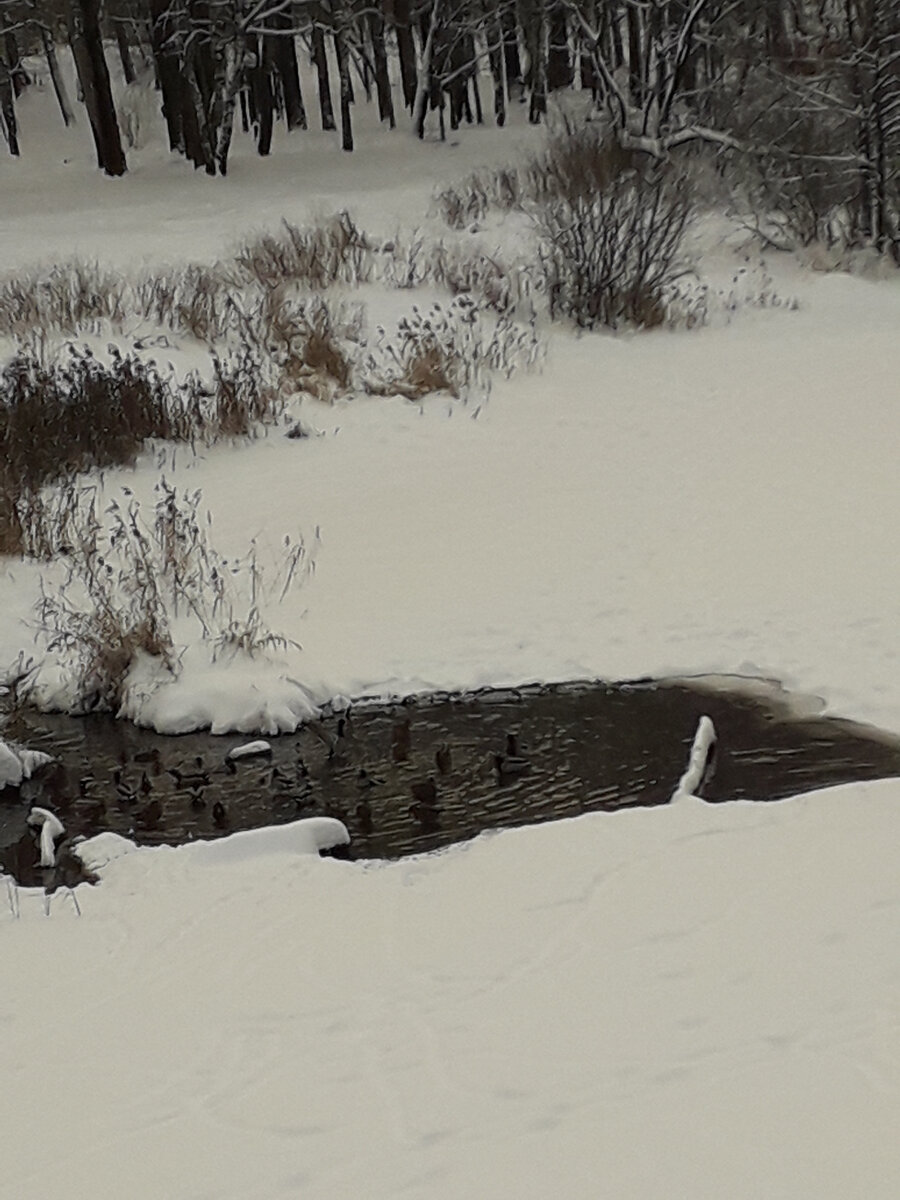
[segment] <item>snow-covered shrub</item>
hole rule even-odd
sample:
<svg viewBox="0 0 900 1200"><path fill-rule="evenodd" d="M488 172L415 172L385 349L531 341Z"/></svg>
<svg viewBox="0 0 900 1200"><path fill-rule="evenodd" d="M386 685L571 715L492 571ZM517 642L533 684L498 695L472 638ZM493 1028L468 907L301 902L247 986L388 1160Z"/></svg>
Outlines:
<svg viewBox="0 0 900 1200"><path fill-rule="evenodd" d="M527 195L531 173L516 166L506 166L490 171L475 171L457 184L447 186L435 195L434 202L438 213L451 228L459 230L484 220L492 208L505 212L520 207Z"/></svg>
<svg viewBox="0 0 900 1200"><path fill-rule="evenodd" d="M679 255L692 212L691 190L686 175L670 166L634 160L597 139L593 147L585 139L547 155L544 163L559 170L534 189L530 212L538 235L540 274L552 317L567 317L583 328L628 325L655 327L667 321L666 294L685 267Z"/></svg>
<svg viewBox="0 0 900 1200"><path fill-rule="evenodd" d="M800 307L796 296L781 293L776 287L773 278L765 266L764 259L755 265L738 267L727 286L715 286L692 275L684 275L666 288L663 298L667 315L667 325L672 328L692 329L709 325L724 325L729 323L736 314L746 309L760 309L779 308L795 312Z"/></svg>
<svg viewBox="0 0 900 1200"><path fill-rule="evenodd" d="M118 711L123 695L128 672L140 653L161 661L167 671L175 673L177 662L167 608L163 596L164 565L140 522L136 500L124 510L114 501L109 510L113 523L108 537L102 535L93 499L84 508L74 545L66 559L67 575L61 584L42 588L37 611L38 626L46 640L48 650L65 663L70 676L73 699L82 710L97 709Z"/></svg>
<svg viewBox="0 0 900 1200"><path fill-rule="evenodd" d="M69 554L79 535L83 536L81 516L86 499L93 496L95 488L71 478L40 490L22 489L10 481L0 468L0 554L27 557L43 561Z"/></svg>

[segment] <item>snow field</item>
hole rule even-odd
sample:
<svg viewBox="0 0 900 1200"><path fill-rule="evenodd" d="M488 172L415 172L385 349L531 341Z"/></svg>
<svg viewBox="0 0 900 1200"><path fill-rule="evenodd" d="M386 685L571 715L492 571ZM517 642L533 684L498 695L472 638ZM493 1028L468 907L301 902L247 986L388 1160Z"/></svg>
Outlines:
<svg viewBox="0 0 900 1200"><path fill-rule="evenodd" d="M593 816L501 833L436 856L366 867L300 855L290 850L287 831L251 856L198 856L199 847L134 851L100 866L101 886L80 890L81 920L57 897L48 920L26 896L18 923L0 913L6 978L28 982L2 993L0 1144L9 1196L40 1186L49 1194L196 1198L406 1196L458 1200L468 1196L697 1197L890 1200L900 1183L896 1138L900 1061L896 845L900 794L896 780L837 789L778 804L694 805ZM53 1130L49 1144L35 1144L33 1130Z"/></svg>

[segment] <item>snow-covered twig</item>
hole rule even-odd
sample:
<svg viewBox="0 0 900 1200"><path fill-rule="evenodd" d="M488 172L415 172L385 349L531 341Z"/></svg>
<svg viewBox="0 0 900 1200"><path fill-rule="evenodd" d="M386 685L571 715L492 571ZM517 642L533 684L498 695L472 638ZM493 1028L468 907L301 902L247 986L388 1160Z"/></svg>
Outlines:
<svg viewBox="0 0 900 1200"><path fill-rule="evenodd" d="M27 823L32 826L41 828L40 840L41 854L40 863L41 867L52 867L56 864L55 847L55 841L65 832L64 827L56 815L44 808L35 806L31 810L27 818Z"/></svg>
<svg viewBox="0 0 900 1200"><path fill-rule="evenodd" d="M700 717L691 748L687 766L671 798L671 803L683 798L699 798L698 790L711 770L714 760L717 738L712 720L708 716L704 715Z"/></svg>

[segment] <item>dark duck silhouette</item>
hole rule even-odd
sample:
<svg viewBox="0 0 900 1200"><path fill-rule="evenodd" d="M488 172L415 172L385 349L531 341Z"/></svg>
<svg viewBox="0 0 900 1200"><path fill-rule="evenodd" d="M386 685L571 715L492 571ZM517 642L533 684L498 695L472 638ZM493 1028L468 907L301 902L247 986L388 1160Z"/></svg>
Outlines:
<svg viewBox="0 0 900 1200"><path fill-rule="evenodd" d="M437 790L435 780L430 775L427 779L414 782L410 785L410 789L413 799L416 803L424 805L428 807L435 807L437 804Z"/></svg>
<svg viewBox="0 0 900 1200"><path fill-rule="evenodd" d="M435 753L435 764L439 773L445 776L451 773L452 765L452 754L449 745L445 742L440 745Z"/></svg>
<svg viewBox="0 0 900 1200"><path fill-rule="evenodd" d="M411 742L411 721L407 718L394 725L392 732L392 744L391 749L393 762L399 762L406 761L409 757Z"/></svg>
<svg viewBox="0 0 900 1200"><path fill-rule="evenodd" d="M145 830L158 830L163 812L162 803L157 797L135 812L135 824Z"/></svg>
<svg viewBox="0 0 900 1200"><path fill-rule="evenodd" d="M198 755L195 760L195 767L193 771L184 772L176 768L169 768L168 773L175 781L179 788L193 789L208 786L210 779L209 772L206 770L202 756Z"/></svg>
<svg viewBox="0 0 900 1200"><path fill-rule="evenodd" d="M123 773L121 768L116 768L112 773L113 780L118 799L121 804L127 804L136 803L138 797L137 796L136 788L123 778Z"/></svg>
<svg viewBox="0 0 900 1200"><path fill-rule="evenodd" d="M358 828L363 835L368 835L372 833L374 826L372 811L370 802L366 799L361 799L357 805L355 811Z"/></svg>
<svg viewBox="0 0 900 1200"><path fill-rule="evenodd" d="M499 781L508 781L523 775L531 769L531 761L521 753L517 734L509 731L506 735L505 753L498 753L493 755L493 765Z"/></svg>
<svg viewBox="0 0 900 1200"><path fill-rule="evenodd" d="M440 816L438 808L434 805L427 804L420 802L416 802L409 806L408 812L419 824L421 832L426 833L436 832L440 828Z"/></svg>
<svg viewBox="0 0 900 1200"><path fill-rule="evenodd" d="M369 790L384 784L384 780L369 773L365 768L361 767L358 772L357 777L357 787L362 791Z"/></svg>

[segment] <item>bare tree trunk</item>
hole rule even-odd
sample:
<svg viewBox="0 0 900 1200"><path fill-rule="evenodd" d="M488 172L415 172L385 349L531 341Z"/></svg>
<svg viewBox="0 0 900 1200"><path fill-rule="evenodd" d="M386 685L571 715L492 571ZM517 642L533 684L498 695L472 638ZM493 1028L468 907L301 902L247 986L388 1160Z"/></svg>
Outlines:
<svg viewBox="0 0 900 1200"><path fill-rule="evenodd" d="M8 65L4 60L0 58L0 124L11 155L17 158L20 154L17 123L15 111L14 92L12 73Z"/></svg>
<svg viewBox="0 0 900 1200"><path fill-rule="evenodd" d="M512 95L512 88L520 89L523 82L522 69L518 43L518 30L515 7L508 3L501 10L500 20L503 42L504 73L508 95Z"/></svg>
<svg viewBox="0 0 900 1200"><path fill-rule="evenodd" d="M551 92L570 87L574 77L568 39L568 31L565 8L560 0L550 0L547 19L548 23L547 85Z"/></svg>
<svg viewBox="0 0 900 1200"><path fill-rule="evenodd" d="M136 81L136 75L124 23L121 19L113 21L119 57L122 65L124 82L129 85Z"/></svg>
<svg viewBox="0 0 900 1200"><path fill-rule="evenodd" d="M320 4L315 4L312 10L313 24L311 35L312 60L317 74L321 123L323 131L333 131L336 127L331 92L325 40L322 25L322 13Z"/></svg>
<svg viewBox="0 0 900 1200"><path fill-rule="evenodd" d="M433 90L432 71L435 43L440 18L441 0L433 0L418 71L416 93L413 109L413 128L420 139L424 138L425 119L428 102ZM443 109L441 109L441 119L443 122Z"/></svg>
<svg viewBox="0 0 900 1200"><path fill-rule="evenodd" d="M119 176L125 173L127 166L111 91L108 70L103 50L99 21L99 0L69 0L69 23L70 39L97 152L98 166L108 175Z"/></svg>
<svg viewBox="0 0 900 1200"><path fill-rule="evenodd" d="M41 32L45 55L51 80L64 123L67 127L75 122L74 112L66 90L64 81L60 72L54 44L51 33L43 26Z"/></svg>
<svg viewBox="0 0 900 1200"><path fill-rule="evenodd" d="M396 123L389 75L387 53L385 43L385 26L382 14L371 9L368 14L368 28L371 42L380 121L388 121L390 129L394 129Z"/></svg>
<svg viewBox="0 0 900 1200"><path fill-rule="evenodd" d="M488 58L493 83L495 123L499 127L504 127L506 119L506 90L505 57L503 51L503 35L499 20L495 16L489 20L486 31L489 50Z"/></svg>
<svg viewBox="0 0 900 1200"><path fill-rule="evenodd" d="M214 142L214 161L219 173L224 177L227 173L227 162L233 129L234 113L243 75L244 59L244 49L243 40L233 36L228 38L220 49L221 61L220 73L215 82L214 98L210 111L209 121Z"/></svg>
<svg viewBox="0 0 900 1200"><path fill-rule="evenodd" d="M185 154L187 150L184 122L184 108L187 101L186 90L178 55L173 44L176 32L174 19L170 13L167 0L150 0L151 26L151 45L157 77L162 95L162 111L166 124L170 150Z"/></svg>
<svg viewBox="0 0 900 1200"><path fill-rule="evenodd" d="M343 31L335 26L333 34L334 45L339 77L342 150L352 152L354 148L351 114L351 108L353 101L353 95L348 54Z"/></svg>
<svg viewBox="0 0 900 1200"><path fill-rule="evenodd" d="M270 46L273 39L266 37L256 39L256 61L249 72L253 109L257 151L260 156L266 156L270 153L273 132L275 99L272 85L273 77Z"/></svg>
<svg viewBox="0 0 900 1200"><path fill-rule="evenodd" d="M409 0L385 0L385 14L393 25L397 42L401 74L401 81L405 107L411 112L414 108L417 91L417 75L416 54L411 22Z"/></svg>
<svg viewBox="0 0 900 1200"><path fill-rule="evenodd" d="M528 14L528 23L525 32L529 60L528 77L528 86L530 94L528 119L530 124L539 124L547 110L547 90L548 28L545 0L532 0Z"/></svg>
<svg viewBox="0 0 900 1200"><path fill-rule="evenodd" d="M302 95L294 36L288 32L292 25L291 14L287 11L272 15L271 24L276 30L283 31L275 36L266 38L266 51L279 78L284 102L285 119L288 130L307 129L307 117Z"/></svg>

